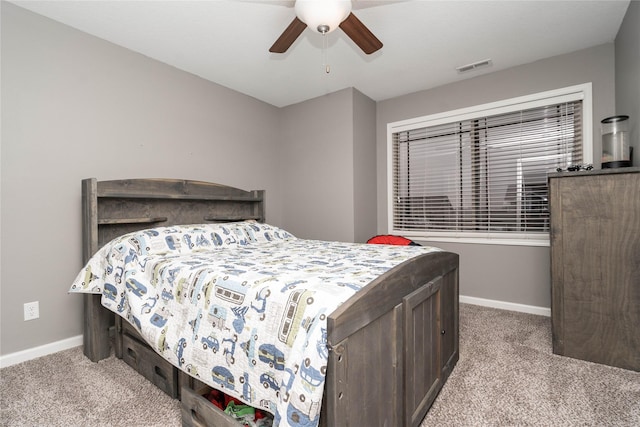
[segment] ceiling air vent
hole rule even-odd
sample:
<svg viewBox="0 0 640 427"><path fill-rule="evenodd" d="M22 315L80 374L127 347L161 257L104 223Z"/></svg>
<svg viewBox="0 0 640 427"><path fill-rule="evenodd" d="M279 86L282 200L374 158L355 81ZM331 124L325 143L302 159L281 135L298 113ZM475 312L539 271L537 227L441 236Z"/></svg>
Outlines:
<svg viewBox="0 0 640 427"><path fill-rule="evenodd" d="M474 63L469 64L457 67L456 66L456 70L460 73L464 73L468 72L482 68L488 67L492 65L492 60L490 59L485 59L487 60L478 61Z"/></svg>

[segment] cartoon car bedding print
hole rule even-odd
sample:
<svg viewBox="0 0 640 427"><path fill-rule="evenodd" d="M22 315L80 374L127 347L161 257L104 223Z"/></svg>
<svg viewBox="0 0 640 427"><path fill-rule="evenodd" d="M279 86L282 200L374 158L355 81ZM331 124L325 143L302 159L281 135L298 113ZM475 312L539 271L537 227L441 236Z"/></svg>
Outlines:
<svg viewBox="0 0 640 427"><path fill-rule="evenodd" d="M278 426L314 426L318 424L328 357L326 317L357 291L382 273L412 257L438 249L423 247L403 247L384 245L366 245L298 239L282 229L273 226L248 221L223 225L217 224L157 228L124 235L107 244L96 253L78 275L70 291L102 294L102 304L131 323L155 351L175 366L213 387L252 405L273 413Z"/></svg>

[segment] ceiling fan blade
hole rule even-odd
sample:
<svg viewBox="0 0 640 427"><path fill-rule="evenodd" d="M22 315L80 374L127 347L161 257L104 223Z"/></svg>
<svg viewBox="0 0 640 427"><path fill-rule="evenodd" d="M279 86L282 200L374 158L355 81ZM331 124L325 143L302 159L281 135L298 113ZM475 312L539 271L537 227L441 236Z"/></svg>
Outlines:
<svg viewBox="0 0 640 427"><path fill-rule="evenodd" d="M269 51L273 53L284 53L295 41L304 30L307 26L305 23L296 17L284 31L276 41L271 47Z"/></svg>
<svg viewBox="0 0 640 427"><path fill-rule="evenodd" d="M339 26L353 41L357 45L367 54L370 54L382 48L383 44L352 12Z"/></svg>

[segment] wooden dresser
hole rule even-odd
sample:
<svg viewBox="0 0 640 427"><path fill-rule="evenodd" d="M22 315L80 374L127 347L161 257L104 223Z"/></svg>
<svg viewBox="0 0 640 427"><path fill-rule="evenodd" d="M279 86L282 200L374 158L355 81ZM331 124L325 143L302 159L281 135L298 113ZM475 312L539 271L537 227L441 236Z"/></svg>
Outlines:
<svg viewBox="0 0 640 427"><path fill-rule="evenodd" d="M555 173L549 175L549 187L552 297L551 301L553 352L557 354L632 370L640 371L640 167Z"/></svg>

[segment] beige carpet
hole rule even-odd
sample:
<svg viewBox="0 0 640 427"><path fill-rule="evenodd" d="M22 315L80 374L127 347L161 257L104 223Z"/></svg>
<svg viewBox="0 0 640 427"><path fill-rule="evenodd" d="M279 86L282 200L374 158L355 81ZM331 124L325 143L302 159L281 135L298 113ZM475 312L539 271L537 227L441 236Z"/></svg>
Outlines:
<svg viewBox="0 0 640 427"><path fill-rule="evenodd" d="M422 424L426 426L640 426L640 373L590 363L553 355L551 351L550 322L549 318L461 304L460 335L460 361ZM119 360L112 357L98 363L92 363L83 356L79 347L0 370L1 410L1 426L181 426L179 402L170 398Z"/></svg>
<svg viewBox="0 0 640 427"><path fill-rule="evenodd" d="M559 356L552 354L550 318L470 305L460 305L460 360L421 426L640 426L640 373Z"/></svg>

